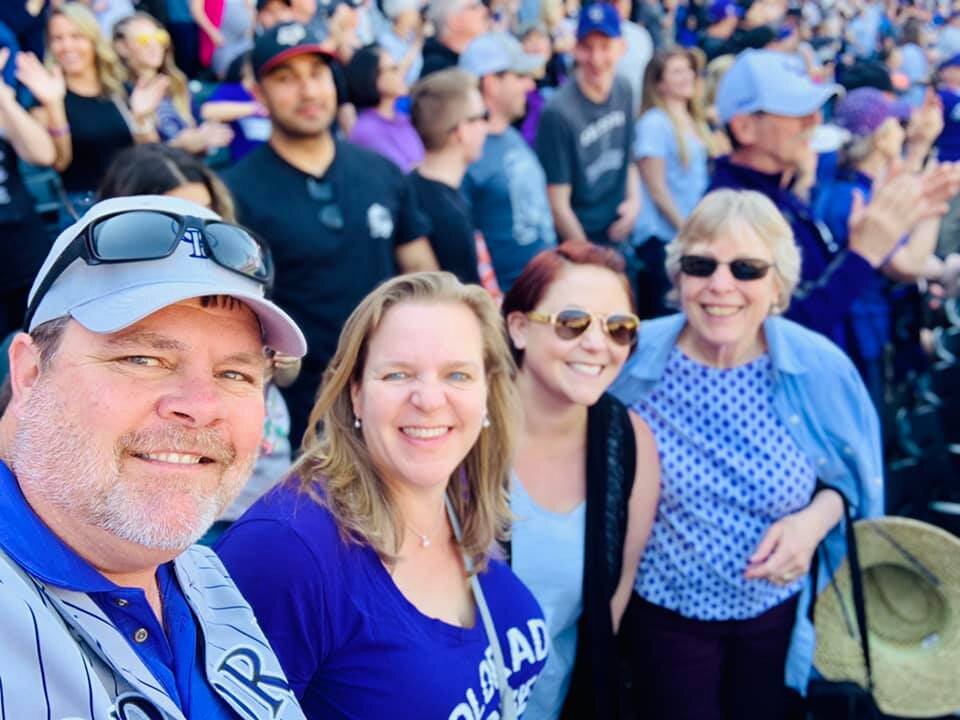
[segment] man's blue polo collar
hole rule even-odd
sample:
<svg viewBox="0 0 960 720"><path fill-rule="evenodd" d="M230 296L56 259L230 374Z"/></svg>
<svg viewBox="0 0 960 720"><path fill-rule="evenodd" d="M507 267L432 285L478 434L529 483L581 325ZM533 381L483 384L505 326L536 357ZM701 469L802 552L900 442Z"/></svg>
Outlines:
<svg viewBox="0 0 960 720"><path fill-rule="evenodd" d="M122 589L106 578L62 541L33 510L23 495L16 478L5 463L0 462L0 507L4 508L0 516L0 548L28 573L45 583L67 589L84 593L116 591Z"/></svg>

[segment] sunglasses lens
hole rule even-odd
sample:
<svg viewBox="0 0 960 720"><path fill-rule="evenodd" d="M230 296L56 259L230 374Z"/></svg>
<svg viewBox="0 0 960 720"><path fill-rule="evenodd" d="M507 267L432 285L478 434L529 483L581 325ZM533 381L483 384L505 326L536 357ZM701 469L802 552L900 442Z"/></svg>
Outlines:
<svg viewBox="0 0 960 720"><path fill-rule="evenodd" d="M735 279L745 281L755 280L765 277L771 265L762 261L742 259L740 260L735 260L730 263L730 271Z"/></svg>
<svg viewBox="0 0 960 720"><path fill-rule="evenodd" d="M251 235L241 228L223 223L208 223L205 228L207 244L211 253L219 264L262 282L268 282L271 276L269 253Z"/></svg>
<svg viewBox="0 0 960 720"><path fill-rule="evenodd" d="M557 314L555 322L555 330L558 337L569 340L580 336L586 331L590 324L592 319L590 314L579 310L564 310Z"/></svg>
<svg viewBox="0 0 960 720"><path fill-rule="evenodd" d="M715 271L718 264L716 260L708 257L691 255L681 256L680 263L681 270L684 274L696 277L710 277Z"/></svg>
<svg viewBox="0 0 960 720"><path fill-rule="evenodd" d="M116 262L155 259L167 256L175 245L180 224L178 219L155 212L141 212L133 211L110 217L97 223L91 228L94 254L99 260Z"/></svg>
<svg viewBox="0 0 960 720"><path fill-rule="evenodd" d="M606 324L607 330L612 340L618 344L623 345L630 345L636 340L639 323L635 317L631 316L612 315L607 318Z"/></svg>

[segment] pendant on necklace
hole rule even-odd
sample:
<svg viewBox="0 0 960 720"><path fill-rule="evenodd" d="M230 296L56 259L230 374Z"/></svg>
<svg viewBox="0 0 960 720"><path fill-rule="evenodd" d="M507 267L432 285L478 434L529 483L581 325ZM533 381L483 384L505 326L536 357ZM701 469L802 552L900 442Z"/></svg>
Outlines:
<svg viewBox="0 0 960 720"><path fill-rule="evenodd" d="M425 548L430 546L430 540L427 536L423 535L421 536L420 537L420 541L421 547Z"/></svg>

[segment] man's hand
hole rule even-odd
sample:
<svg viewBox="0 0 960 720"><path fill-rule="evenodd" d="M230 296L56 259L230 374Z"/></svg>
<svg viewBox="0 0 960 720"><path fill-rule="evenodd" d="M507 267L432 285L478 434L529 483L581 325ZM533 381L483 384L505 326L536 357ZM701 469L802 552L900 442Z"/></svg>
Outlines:
<svg viewBox="0 0 960 720"><path fill-rule="evenodd" d="M640 201L634 197L629 197L618 205L617 211L618 219L611 224L608 229L608 236L611 241L617 243L623 242L629 238L633 232L640 209Z"/></svg>

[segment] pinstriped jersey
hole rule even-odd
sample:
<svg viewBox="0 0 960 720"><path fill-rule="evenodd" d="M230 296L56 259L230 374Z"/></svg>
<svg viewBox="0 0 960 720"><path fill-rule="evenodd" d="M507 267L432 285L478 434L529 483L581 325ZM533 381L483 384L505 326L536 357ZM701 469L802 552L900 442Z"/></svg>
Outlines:
<svg viewBox="0 0 960 720"><path fill-rule="evenodd" d="M125 637L89 595L48 584L29 574L5 553L0 550L0 720L188 720L158 682ZM196 620L205 673L212 688L242 720L304 720L304 716L273 653L247 604L212 551L195 545L173 561L176 578Z"/></svg>

